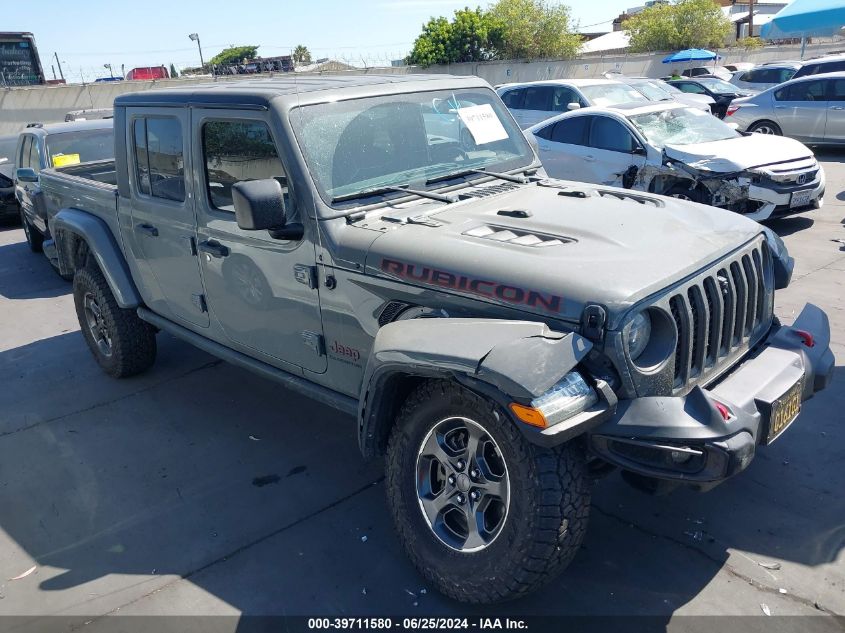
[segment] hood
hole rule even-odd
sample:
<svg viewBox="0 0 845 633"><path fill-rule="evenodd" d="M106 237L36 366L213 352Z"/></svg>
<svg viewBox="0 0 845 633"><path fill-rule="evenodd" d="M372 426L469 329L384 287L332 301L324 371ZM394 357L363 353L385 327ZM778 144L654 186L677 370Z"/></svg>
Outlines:
<svg viewBox="0 0 845 633"><path fill-rule="evenodd" d="M665 152L668 157L697 169L723 173L742 171L770 164L814 157L812 151L800 142L786 137L758 134L751 134L746 136L712 142L684 145L666 145Z"/></svg>
<svg viewBox="0 0 845 633"><path fill-rule="evenodd" d="M585 303L600 303L609 309L609 326L613 329L630 306L716 261L760 234L761 226L739 215L691 202L611 188L600 188L575 182L548 181L554 185L481 185L473 190L510 188L508 192L450 204L412 203L383 215L381 220L367 223L367 229L383 231L372 243L365 261L367 274L398 279L413 285L432 287L558 319L579 321ZM405 224L403 218L416 218Z"/></svg>

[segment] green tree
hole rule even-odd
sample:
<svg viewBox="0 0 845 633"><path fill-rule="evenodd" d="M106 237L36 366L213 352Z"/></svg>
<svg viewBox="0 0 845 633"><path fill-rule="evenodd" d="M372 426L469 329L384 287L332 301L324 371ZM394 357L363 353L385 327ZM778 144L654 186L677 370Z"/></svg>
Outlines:
<svg viewBox="0 0 845 633"><path fill-rule="evenodd" d="M256 55L258 46L246 45L244 46L230 47L225 49L213 57L209 63L212 65L223 65L238 64L242 63L244 59L253 59Z"/></svg>
<svg viewBox="0 0 845 633"><path fill-rule="evenodd" d="M487 11L491 32L491 43L499 58L507 59L556 58L574 57L580 48L581 36L571 31L569 7L550 3L546 0L499 0Z"/></svg>
<svg viewBox="0 0 845 633"><path fill-rule="evenodd" d="M296 63L305 64L310 64L312 61L312 57L310 52L306 46L300 44L296 46L294 50L292 55L293 59Z"/></svg>
<svg viewBox="0 0 845 633"><path fill-rule="evenodd" d="M411 53L406 60L409 64L425 66L436 64L482 61L494 58L491 42L493 34L491 19L479 8L474 9L465 8L456 11L451 22L445 17L432 18L423 27L423 31L415 42Z"/></svg>
<svg viewBox="0 0 845 633"><path fill-rule="evenodd" d="M678 50L692 48L722 47L731 29L731 23L713 0L679 0L673 4L657 4L645 9L626 20L622 26L630 38L632 52Z"/></svg>
<svg viewBox="0 0 845 633"><path fill-rule="evenodd" d="M179 73L172 62L170 65L170 76L171 78L175 78L179 77Z"/></svg>

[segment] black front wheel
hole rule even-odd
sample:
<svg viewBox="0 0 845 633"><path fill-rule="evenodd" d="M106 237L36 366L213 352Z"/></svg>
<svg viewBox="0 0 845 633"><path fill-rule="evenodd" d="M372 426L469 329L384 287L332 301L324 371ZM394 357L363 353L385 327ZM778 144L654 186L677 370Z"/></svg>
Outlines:
<svg viewBox="0 0 845 633"><path fill-rule="evenodd" d="M463 602L488 603L511 599L524 595L551 580L568 565L584 538L589 510L591 485L582 448L571 443L555 449L544 449L529 443L502 410L453 382L436 380L423 383L406 399L389 441L386 469L388 500L401 541L418 570L443 593Z"/></svg>
<svg viewBox="0 0 845 633"><path fill-rule="evenodd" d="M23 210L20 211L21 221L27 243L31 252L42 252L44 237L28 220Z"/></svg>

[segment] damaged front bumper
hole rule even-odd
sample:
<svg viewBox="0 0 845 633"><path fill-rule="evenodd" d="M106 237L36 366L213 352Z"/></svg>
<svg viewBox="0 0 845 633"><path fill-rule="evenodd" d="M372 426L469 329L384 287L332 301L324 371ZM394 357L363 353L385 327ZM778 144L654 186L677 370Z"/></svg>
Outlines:
<svg viewBox="0 0 845 633"><path fill-rule="evenodd" d="M648 478L692 484L702 489L707 489L744 470L754 458L758 446L765 445L777 439L795 420L801 403L829 385L834 369L834 357L829 347L830 329L826 314L816 306L807 305L792 326L775 326L762 343L741 363L715 385L706 388L696 387L683 397L648 397L620 401L612 418L593 429L590 435L590 449L604 460L625 470Z"/></svg>

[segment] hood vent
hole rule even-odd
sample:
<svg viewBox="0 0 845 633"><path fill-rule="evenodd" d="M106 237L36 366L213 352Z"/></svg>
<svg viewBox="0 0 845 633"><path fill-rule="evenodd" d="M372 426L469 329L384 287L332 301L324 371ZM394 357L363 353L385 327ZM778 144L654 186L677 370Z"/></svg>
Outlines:
<svg viewBox="0 0 845 633"><path fill-rule="evenodd" d="M504 183L483 187L478 187L466 192L461 192L459 197L462 199L475 198L483 198L500 194L518 189L518 185L515 183Z"/></svg>
<svg viewBox="0 0 845 633"><path fill-rule="evenodd" d="M614 198L620 200L631 200L640 204L653 206L661 209L664 205L664 203L657 199L646 196L639 195L625 191L611 190L601 190L596 190L600 196L606 198Z"/></svg>
<svg viewBox="0 0 845 633"><path fill-rule="evenodd" d="M566 237L546 235L512 228L488 225L483 225L464 232L464 235L498 242L538 248L558 246L576 241L575 239Z"/></svg>

